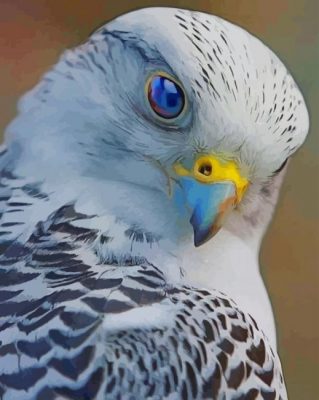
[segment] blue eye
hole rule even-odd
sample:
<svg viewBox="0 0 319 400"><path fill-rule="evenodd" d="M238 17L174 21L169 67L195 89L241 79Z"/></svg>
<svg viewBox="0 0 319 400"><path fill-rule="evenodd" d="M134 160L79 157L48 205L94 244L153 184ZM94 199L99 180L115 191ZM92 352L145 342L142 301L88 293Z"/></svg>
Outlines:
<svg viewBox="0 0 319 400"><path fill-rule="evenodd" d="M175 118L183 111L185 104L185 97L183 89L173 80L165 76L158 75L154 75L148 82L148 86L147 90L148 94L148 99L151 106L155 113L161 117L167 119L171 119Z"/></svg>

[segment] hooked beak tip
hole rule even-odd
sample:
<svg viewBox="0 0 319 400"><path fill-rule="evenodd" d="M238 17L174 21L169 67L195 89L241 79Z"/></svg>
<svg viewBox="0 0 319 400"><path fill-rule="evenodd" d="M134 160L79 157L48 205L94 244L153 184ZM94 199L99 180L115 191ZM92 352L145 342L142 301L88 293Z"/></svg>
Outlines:
<svg viewBox="0 0 319 400"><path fill-rule="evenodd" d="M240 201L248 185L248 179L241 176L238 166L234 161L222 162L212 155L206 154L198 157L190 170L186 168L181 162L174 164L174 170L178 177L179 186L175 191L175 200L182 215L187 215L193 228L194 236L194 246L198 247L205 243L215 235L221 228L225 219Z"/></svg>
<svg viewBox="0 0 319 400"><path fill-rule="evenodd" d="M209 228L203 229L201 229L192 219L194 218L191 218L191 223L193 227L194 235L194 245L195 247L199 247L207 242L214 236L217 234L221 227L216 224L211 225Z"/></svg>
<svg viewBox="0 0 319 400"><path fill-rule="evenodd" d="M216 235L221 228L225 219L234 207L236 203L236 199L235 196L229 194L219 202L217 201L216 207L210 208L204 207L203 209L203 204L200 202L194 209L191 217L190 222L193 227L194 235L194 243L195 247L198 247L209 241L212 237Z"/></svg>

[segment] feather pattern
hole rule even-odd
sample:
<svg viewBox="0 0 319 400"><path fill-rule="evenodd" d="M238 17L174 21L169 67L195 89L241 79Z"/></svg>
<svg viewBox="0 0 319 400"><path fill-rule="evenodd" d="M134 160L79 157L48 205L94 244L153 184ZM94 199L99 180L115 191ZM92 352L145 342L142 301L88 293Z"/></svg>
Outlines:
<svg viewBox="0 0 319 400"><path fill-rule="evenodd" d="M274 348L275 336L271 307L258 270L257 256L260 242L273 210L282 178L284 162L300 147L308 132L309 118L302 94L280 60L257 39L235 25L206 14L170 8L152 8L129 13L101 27L84 44L66 52L35 88L20 99L18 115L6 130L6 142L0 154L0 400L90 400L145 399L286 400L287 396L279 358ZM211 154L225 161L233 161L249 183L245 198L232 213L210 247L195 251L187 206L182 214L172 199L178 180L173 167L176 161L192 163L200 153ZM168 121L159 120L151 110L145 95L148 77L160 73L181 84L186 103L182 115Z"/></svg>
<svg viewBox="0 0 319 400"><path fill-rule="evenodd" d="M3 252L1 257L0 310L0 390L3 400L19 398L30 399L134 399L145 398L178 399L285 399L286 395L279 361L252 317L242 312L231 299L217 291L209 291L188 286L170 284L158 267L146 262L139 265L108 265L99 263L91 245L99 234L96 230L81 227L81 223L93 217L78 212L71 203L54 211L47 220L38 223L33 233L23 242L19 238L2 240ZM12 202L7 178L5 176L0 198L7 204L5 215L18 207L25 207L38 199L46 202L47 196L33 188L26 191L23 203ZM17 188L17 180L11 175L10 180L12 194ZM6 235L10 239L11 225Z"/></svg>

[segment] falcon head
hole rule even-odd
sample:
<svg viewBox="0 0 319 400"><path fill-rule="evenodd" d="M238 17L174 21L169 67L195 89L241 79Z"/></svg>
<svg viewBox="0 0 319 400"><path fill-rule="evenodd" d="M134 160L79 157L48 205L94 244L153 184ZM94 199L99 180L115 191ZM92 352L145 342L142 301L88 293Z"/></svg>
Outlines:
<svg viewBox="0 0 319 400"><path fill-rule="evenodd" d="M264 205L263 196L288 159L305 140L309 124L306 106L298 87L280 60L260 41L242 29L215 16L171 8L150 8L128 13L101 27L82 45L65 53L55 67L47 74L36 88L25 96L20 103L20 114L8 130L16 170L48 185L86 179L95 180L96 197L101 196L101 203L106 207L118 210L116 215L136 226L148 218L150 209L160 217L148 229L161 235L168 227L178 235L193 235L195 247L203 244L217 232L228 215L230 221L246 221ZM111 203L100 189L109 181L128 185L130 189Z"/></svg>

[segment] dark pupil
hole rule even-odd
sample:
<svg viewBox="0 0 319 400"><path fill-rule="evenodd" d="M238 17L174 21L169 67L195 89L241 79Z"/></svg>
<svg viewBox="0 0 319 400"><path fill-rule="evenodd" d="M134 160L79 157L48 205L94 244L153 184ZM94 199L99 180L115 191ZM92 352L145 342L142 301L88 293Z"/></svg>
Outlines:
<svg viewBox="0 0 319 400"><path fill-rule="evenodd" d="M161 76L154 76L151 81L148 88L148 98L151 106L154 111L160 116L168 119L177 117L183 109L184 105L184 95L183 91L176 83L169 79L165 77Z"/></svg>
<svg viewBox="0 0 319 400"><path fill-rule="evenodd" d="M212 170L212 169L211 165L204 164L206 165L201 166L199 170L200 173L206 176L209 176L211 174Z"/></svg>

